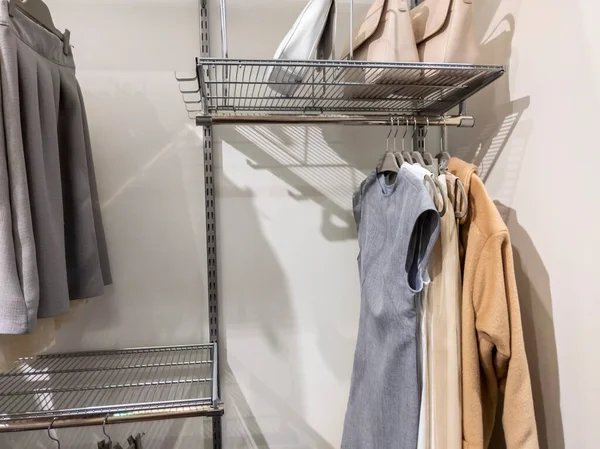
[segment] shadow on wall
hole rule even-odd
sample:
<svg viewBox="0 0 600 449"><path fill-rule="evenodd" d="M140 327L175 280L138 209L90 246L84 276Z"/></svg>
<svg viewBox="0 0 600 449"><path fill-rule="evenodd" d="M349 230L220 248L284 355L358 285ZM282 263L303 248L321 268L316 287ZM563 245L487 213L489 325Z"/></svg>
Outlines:
<svg viewBox="0 0 600 449"><path fill-rule="evenodd" d="M560 389L558 361L549 275L539 254L526 230L519 223L516 211L496 201L497 207L505 221L509 223L513 252L516 279L519 294L524 336L526 346L533 392L540 448L565 449L565 443L560 404ZM502 442L502 429L496 425L492 449L503 447Z"/></svg>
<svg viewBox="0 0 600 449"><path fill-rule="evenodd" d="M330 140L331 127L307 126L237 126L235 129L239 136L232 136L238 143L241 135L242 141L235 147L249 159L249 165L259 170L268 170L290 185L290 196L298 201L314 201L323 207L322 233L327 240L334 241L356 239L356 228L351 211L351 198L353 192L364 178L364 174L351 161L347 161L348 155L354 152L348 143L338 137ZM345 145L345 151L336 151L334 147Z"/></svg>
<svg viewBox="0 0 600 449"><path fill-rule="evenodd" d="M202 319L206 314L203 303L198 298L198 292L203 290L204 247L201 198L203 194L202 155L198 149L201 142L194 128L175 120L166 126L151 95L143 88L134 89L122 83L99 76L93 78L95 89L84 91L89 111L97 174L114 283L103 297L92 299L77 312L77 319L66 324L57 337L57 350L100 349L197 342L205 324ZM199 319L182 323L179 314L162 312L176 308ZM181 106L176 102L177 112L184 117ZM131 326L136 321L144 326Z"/></svg>
<svg viewBox="0 0 600 449"><path fill-rule="evenodd" d="M511 101L510 88L510 72L509 67L512 42L516 25L513 15L507 15L500 20L491 33L494 37L483 41L480 47L478 63L483 64L489 63L503 65L506 70L506 74L466 103L470 111L476 111L476 127L471 130L450 130L450 135L453 146L452 154L464 160L469 161L478 166L480 178L485 181L495 166L503 150L511 137L525 110L529 107L530 97L524 97ZM491 2L487 5L493 12L500 2ZM511 174L511 180L515 182L518 176L518 172ZM528 127L521 124L520 132L529 131ZM518 169L519 161L514 161L514 166ZM488 24L490 22L480 21L480 23ZM524 150L518 153L522 157ZM526 136L522 136L522 140L526 140Z"/></svg>
<svg viewBox="0 0 600 449"><path fill-rule="evenodd" d="M288 280L261 226L251 190L237 186L221 171L218 177L218 195L222 200L218 210L221 235L219 242L220 266L227 266L225 275L230 274L229 281L220 283L222 312L220 334L222 391L228 411L224 420L224 431L227 445L233 447L269 448L269 441L284 441L297 447L332 449L324 439L308 425L298 411L302 411L306 393L301 376L305 367L299 340L300 331L289 293ZM258 365L261 378L254 375ZM243 222L243 233L238 227ZM231 279L232 274L237 280Z"/></svg>
<svg viewBox="0 0 600 449"><path fill-rule="evenodd" d="M356 167L373 167L383 148L387 129L373 129L366 131L360 127L328 126L276 126L241 126L220 128L219 136L223 141L233 143L236 150L248 158L248 165L257 170L266 170L283 181L288 186L290 199L313 202L321 207L322 215L320 231L323 237L330 242L352 241L357 239L356 225L352 212L352 196L366 175ZM319 345L319 350L323 352L323 359L338 379L345 381L348 376L347 365L344 361L353 357L354 337L342 335L322 308L316 307L310 323L318 328L320 341L327 341L327 345ZM347 298L342 295L327 297L328 308L338 314L338 322L344 322L343 318L348 311ZM263 252L265 243L240 242L236 253L246 251L250 254ZM270 279L281 277L281 269L278 265ZM349 266L354 266L355 255L348 259ZM372 152L374 138L378 144L376 152ZM254 265L264 272L266 265ZM237 232L233 230L223 233L228 236ZM236 216L231 216L232 223L236 223ZM266 320L264 314L257 322ZM275 296L272 301L280 301Z"/></svg>

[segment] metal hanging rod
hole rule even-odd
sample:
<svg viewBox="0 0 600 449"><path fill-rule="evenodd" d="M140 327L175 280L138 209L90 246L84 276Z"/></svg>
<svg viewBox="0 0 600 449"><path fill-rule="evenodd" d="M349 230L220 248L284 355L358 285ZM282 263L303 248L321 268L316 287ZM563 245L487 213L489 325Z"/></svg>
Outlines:
<svg viewBox="0 0 600 449"><path fill-rule="evenodd" d="M440 116L436 117L392 115L381 116L371 115L295 115L289 114L273 115L230 115L196 116L196 126L207 126L219 124L242 125L290 124L307 125L330 124L361 125L384 125L389 126L392 118L401 125L420 126L451 126L469 128L474 127L475 119L471 116Z"/></svg>

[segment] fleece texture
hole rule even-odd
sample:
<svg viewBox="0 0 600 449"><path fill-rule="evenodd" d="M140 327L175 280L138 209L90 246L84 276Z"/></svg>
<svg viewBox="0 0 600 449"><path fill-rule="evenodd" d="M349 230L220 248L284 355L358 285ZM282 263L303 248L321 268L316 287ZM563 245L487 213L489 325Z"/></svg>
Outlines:
<svg viewBox="0 0 600 449"><path fill-rule="evenodd" d="M512 250L508 230L477 173L476 167L456 158L450 158L448 169L461 180L468 194L468 214L461 220L460 239L463 268L462 323L462 365L463 449L484 449L488 447L494 425L499 398L504 397L502 420L507 449L539 449L529 372L523 338L520 309L515 277Z"/></svg>

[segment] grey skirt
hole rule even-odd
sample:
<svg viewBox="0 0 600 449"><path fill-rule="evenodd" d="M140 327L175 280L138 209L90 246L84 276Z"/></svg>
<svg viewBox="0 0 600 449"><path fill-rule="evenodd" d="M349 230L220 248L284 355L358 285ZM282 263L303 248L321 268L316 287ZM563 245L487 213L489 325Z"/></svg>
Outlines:
<svg viewBox="0 0 600 449"><path fill-rule="evenodd" d="M66 49L60 39L17 11L13 17L8 12L8 0L0 0L0 69L1 75L0 156L0 334L16 334L33 332L37 318L56 317L69 311L70 299L82 299L101 295L111 278L92 158L87 120L81 91L75 76L75 67L70 47Z"/></svg>

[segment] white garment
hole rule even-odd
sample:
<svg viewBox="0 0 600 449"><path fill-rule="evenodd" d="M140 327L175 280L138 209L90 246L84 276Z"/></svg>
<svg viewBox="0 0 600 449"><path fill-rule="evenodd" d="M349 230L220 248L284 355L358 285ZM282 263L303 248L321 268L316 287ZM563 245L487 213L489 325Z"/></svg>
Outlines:
<svg viewBox="0 0 600 449"><path fill-rule="evenodd" d="M336 30L336 0L310 0L292 27L278 47L274 56L273 60L299 60L328 59L334 56L334 42ZM288 96L293 94L309 73L309 67L303 66L275 65L269 69L270 88L281 94Z"/></svg>
<svg viewBox="0 0 600 449"><path fill-rule="evenodd" d="M432 177L433 175L432 173L423 167L419 164L411 164L404 162L401 166L401 168L407 169L413 173L416 176L420 178L425 176L429 176Z"/></svg>
<svg viewBox="0 0 600 449"><path fill-rule="evenodd" d="M434 273L429 269L433 263L440 264L433 259L440 259L441 255L439 249L439 238L431 254L427 270L427 281L424 286L422 293L417 296L418 326L417 345L419 353L418 358L420 370L421 390L421 397L417 449L430 449L431 445L430 437L431 431L431 409L430 407L431 399L430 395L431 387L430 381L431 377L429 370L429 344L428 327L427 322L431 320L429 316L431 307L428 303L431 297L429 291L432 285ZM402 163L401 168L409 171L419 179L424 179L425 176L433 177L433 174L419 164L414 164ZM430 194L434 195L429 183L427 184Z"/></svg>
<svg viewBox="0 0 600 449"><path fill-rule="evenodd" d="M422 390L418 439L417 449L462 449L462 432L460 378L460 318L461 276L459 256L458 233L453 205L449 198L446 176L441 174L438 179L446 199L447 207L446 213L441 219L441 234L430 257L427 271L431 281L425 287L418 303L419 313L419 358L421 362ZM407 169L420 178L426 176L434 177L429 171L417 164L403 164L402 168Z"/></svg>

